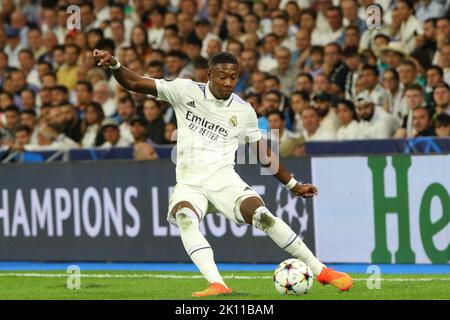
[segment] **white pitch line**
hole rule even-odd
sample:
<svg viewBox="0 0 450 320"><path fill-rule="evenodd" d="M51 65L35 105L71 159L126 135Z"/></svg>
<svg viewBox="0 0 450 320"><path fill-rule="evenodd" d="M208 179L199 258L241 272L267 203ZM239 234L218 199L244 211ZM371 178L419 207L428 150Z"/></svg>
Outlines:
<svg viewBox="0 0 450 320"><path fill-rule="evenodd" d="M172 279L203 279L203 276L199 275L187 275L165 274L86 274L80 273L81 278L149 278ZM76 276L72 273L64 274L66 273L0 273L0 277L25 277L48 278L65 278L69 276ZM381 278L380 281L395 282L419 282L442 281L450 281L450 277L441 277L437 278ZM257 280L266 279L272 279L272 276L251 276L229 275L224 275L223 278L226 279ZM366 281L370 278L354 278L353 281Z"/></svg>

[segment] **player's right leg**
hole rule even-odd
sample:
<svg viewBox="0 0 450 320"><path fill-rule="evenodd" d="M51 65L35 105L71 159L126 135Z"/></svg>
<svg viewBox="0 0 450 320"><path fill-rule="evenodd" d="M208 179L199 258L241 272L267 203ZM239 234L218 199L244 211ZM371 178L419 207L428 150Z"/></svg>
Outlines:
<svg viewBox="0 0 450 320"><path fill-rule="evenodd" d="M214 257L212 248L199 229L199 223L206 209L195 209L193 204L188 201L177 201L170 210L168 220L179 227L182 242L185 249L192 260L209 283L209 287L203 291L193 293L193 297L203 297L229 294L233 291L226 286L220 274L214 261ZM203 203L203 199L198 197L194 193L193 198L193 202L200 202L200 207L204 207Z"/></svg>
<svg viewBox="0 0 450 320"><path fill-rule="evenodd" d="M283 220L273 215L264 205L262 201L259 197L253 196L244 199L240 204L240 212L244 221L249 224L263 231L281 248L296 258L304 262L311 267L312 271L318 281L323 284L330 284L342 291L350 290L352 284L352 280L350 276L344 273L336 271L327 267L319 261L298 236Z"/></svg>

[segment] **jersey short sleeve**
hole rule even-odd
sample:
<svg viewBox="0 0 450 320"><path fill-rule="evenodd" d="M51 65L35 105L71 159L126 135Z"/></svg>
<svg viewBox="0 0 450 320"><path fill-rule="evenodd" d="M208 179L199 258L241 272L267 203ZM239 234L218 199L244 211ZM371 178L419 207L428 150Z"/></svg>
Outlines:
<svg viewBox="0 0 450 320"><path fill-rule="evenodd" d="M262 135L260 130L258 126L258 121L256 113L254 109L250 106L249 105L249 109L248 116L245 131L245 137L246 142L251 143L255 142L261 139Z"/></svg>
<svg viewBox="0 0 450 320"><path fill-rule="evenodd" d="M180 95L185 88L186 81L190 81L189 80L177 78L173 80L155 79L156 86L157 90L157 99L169 102L174 107L180 100Z"/></svg>

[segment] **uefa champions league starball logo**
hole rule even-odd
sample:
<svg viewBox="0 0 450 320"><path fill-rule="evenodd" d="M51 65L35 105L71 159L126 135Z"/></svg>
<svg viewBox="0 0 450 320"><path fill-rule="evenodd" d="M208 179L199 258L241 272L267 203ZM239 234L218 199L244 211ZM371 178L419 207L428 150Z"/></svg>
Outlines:
<svg viewBox="0 0 450 320"><path fill-rule="evenodd" d="M306 204L306 199L301 198L294 195L283 186L284 185L279 184L277 188L275 201L277 205L275 213L276 216L284 220L287 224L291 226L292 230L296 232L303 240L305 233L307 230L308 219L309 215Z"/></svg>

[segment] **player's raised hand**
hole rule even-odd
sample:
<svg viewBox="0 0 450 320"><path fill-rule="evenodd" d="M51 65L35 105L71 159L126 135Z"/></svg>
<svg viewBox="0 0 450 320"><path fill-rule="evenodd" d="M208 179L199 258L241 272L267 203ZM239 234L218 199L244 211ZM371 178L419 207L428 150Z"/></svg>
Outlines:
<svg viewBox="0 0 450 320"><path fill-rule="evenodd" d="M317 195L318 193L318 189L314 186L311 184L296 184L291 190L295 195L300 197L307 198L311 198Z"/></svg>
<svg viewBox="0 0 450 320"><path fill-rule="evenodd" d="M93 54L98 66L101 66L105 68L111 66L109 65L114 65L118 62L117 61L108 51L102 50L94 49Z"/></svg>

